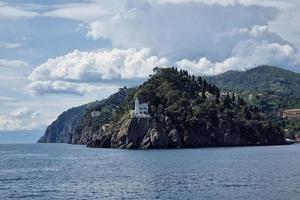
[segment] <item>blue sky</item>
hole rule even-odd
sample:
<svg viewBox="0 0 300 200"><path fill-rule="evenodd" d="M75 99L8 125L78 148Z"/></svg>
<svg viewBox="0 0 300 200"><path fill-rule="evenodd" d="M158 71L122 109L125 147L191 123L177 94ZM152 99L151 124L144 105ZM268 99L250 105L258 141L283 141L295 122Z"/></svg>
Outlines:
<svg viewBox="0 0 300 200"><path fill-rule="evenodd" d="M277 0L140 0L78 0L74 1L48 0L41 1L35 0L0 0L0 131L33 130L43 130L50 123L63 111L71 107L92 101L101 99L118 90L119 87L137 85L147 78L154 66L167 66L176 65L198 75L212 75L224 72L228 70L244 70L260 64L270 64L299 72L300 27L297 25L300 19L300 3L296 0L281 1Z"/></svg>

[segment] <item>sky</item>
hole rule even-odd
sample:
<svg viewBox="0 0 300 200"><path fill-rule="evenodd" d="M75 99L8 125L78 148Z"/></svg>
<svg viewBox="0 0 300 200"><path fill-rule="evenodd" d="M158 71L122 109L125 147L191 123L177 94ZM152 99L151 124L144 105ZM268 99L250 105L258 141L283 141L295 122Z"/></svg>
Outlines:
<svg viewBox="0 0 300 200"><path fill-rule="evenodd" d="M0 131L44 130L59 114L69 108L93 101L102 99L117 91L121 87L138 85L148 78L154 66L176 66L196 75L213 75L230 70L244 70L263 64L274 65L300 73L300 59L298 51L300 47L300 1L294 0L107 0L0 0Z"/></svg>

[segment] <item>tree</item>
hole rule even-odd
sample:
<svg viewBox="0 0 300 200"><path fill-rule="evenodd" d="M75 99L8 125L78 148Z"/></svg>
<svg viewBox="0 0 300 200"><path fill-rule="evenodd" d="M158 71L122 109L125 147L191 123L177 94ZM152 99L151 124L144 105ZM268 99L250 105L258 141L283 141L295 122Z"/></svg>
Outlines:
<svg viewBox="0 0 300 200"><path fill-rule="evenodd" d="M154 67L153 70L153 71L156 75L159 71L160 73L160 68L158 67Z"/></svg>
<svg viewBox="0 0 300 200"><path fill-rule="evenodd" d="M157 110L155 106L151 105L150 110L151 114L155 114Z"/></svg>
<svg viewBox="0 0 300 200"><path fill-rule="evenodd" d="M198 84L201 86L202 86L202 77L199 76L197 79Z"/></svg>
<svg viewBox="0 0 300 200"><path fill-rule="evenodd" d="M238 97L238 102L239 106L245 106L246 104L243 98Z"/></svg>
<svg viewBox="0 0 300 200"><path fill-rule="evenodd" d="M208 86L208 84L205 78L203 81L203 86L204 90L206 90Z"/></svg>
<svg viewBox="0 0 300 200"><path fill-rule="evenodd" d="M159 104L157 111L158 114L160 115L164 114L164 106L161 104Z"/></svg>
<svg viewBox="0 0 300 200"><path fill-rule="evenodd" d="M231 99L229 94L228 91L224 100L224 105L226 108L230 108L231 106Z"/></svg>
<svg viewBox="0 0 300 200"><path fill-rule="evenodd" d="M235 102L235 95L236 94L232 93L232 102Z"/></svg>
<svg viewBox="0 0 300 200"><path fill-rule="evenodd" d="M202 98L205 99L206 98L205 91L203 88L202 93Z"/></svg>
<svg viewBox="0 0 300 200"><path fill-rule="evenodd" d="M216 86L215 96L216 94L216 103L220 103L220 91Z"/></svg>
<svg viewBox="0 0 300 200"><path fill-rule="evenodd" d="M207 88L208 92L213 93L212 85L210 84L208 84Z"/></svg>

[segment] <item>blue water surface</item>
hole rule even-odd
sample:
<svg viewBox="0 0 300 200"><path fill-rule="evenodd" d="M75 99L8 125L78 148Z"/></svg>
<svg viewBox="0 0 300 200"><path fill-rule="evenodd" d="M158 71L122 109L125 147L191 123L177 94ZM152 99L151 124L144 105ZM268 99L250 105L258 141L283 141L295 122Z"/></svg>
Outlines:
<svg viewBox="0 0 300 200"><path fill-rule="evenodd" d="M0 199L36 199L40 200L47 199L148 199L217 199L225 200L246 199L252 200L263 199L296 199L300 199L300 145L255 147L217 148L190 149L178 150L129 150L107 149L93 149L78 145L56 144L0 144Z"/></svg>

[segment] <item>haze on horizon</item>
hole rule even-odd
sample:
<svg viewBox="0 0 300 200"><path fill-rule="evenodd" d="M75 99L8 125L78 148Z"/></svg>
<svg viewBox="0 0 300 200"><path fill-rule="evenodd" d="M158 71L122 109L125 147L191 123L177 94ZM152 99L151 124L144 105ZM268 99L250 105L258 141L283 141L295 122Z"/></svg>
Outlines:
<svg viewBox="0 0 300 200"><path fill-rule="evenodd" d="M139 84L149 76L154 66L171 66L175 65L197 75L203 74L212 75L224 72L228 70L243 70L263 64L273 65L294 71L299 72L300 27L297 25L300 19L300 2L296 0L188 0L70 0L66 1L58 0L47 1L29 0L7 0L0 3L0 131L35 130L43 130L62 112L68 108L106 97L124 86L131 86Z"/></svg>

